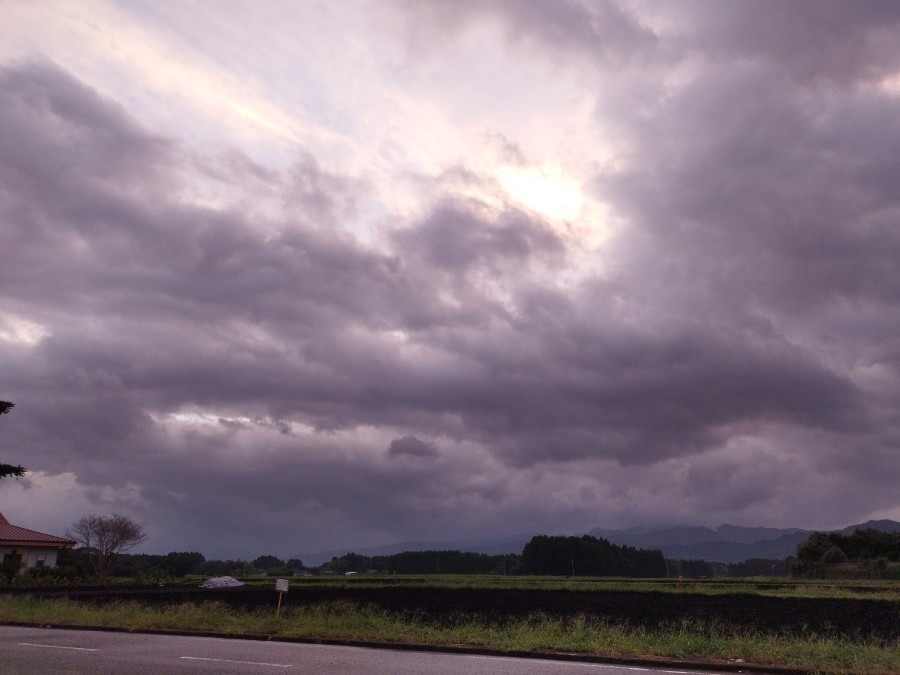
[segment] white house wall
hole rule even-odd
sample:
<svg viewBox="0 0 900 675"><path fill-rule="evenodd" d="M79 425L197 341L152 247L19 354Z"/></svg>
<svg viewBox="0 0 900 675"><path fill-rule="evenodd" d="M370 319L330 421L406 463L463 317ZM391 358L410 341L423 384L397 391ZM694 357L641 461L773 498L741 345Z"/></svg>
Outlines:
<svg viewBox="0 0 900 675"><path fill-rule="evenodd" d="M0 562L5 555L15 551L21 555L24 565L23 569L28 569L36 566L40 554L45 556L44 566L48 568L56 566L58 553L58 549L51 548L27 547L19 547L0 546Z"/></svg>

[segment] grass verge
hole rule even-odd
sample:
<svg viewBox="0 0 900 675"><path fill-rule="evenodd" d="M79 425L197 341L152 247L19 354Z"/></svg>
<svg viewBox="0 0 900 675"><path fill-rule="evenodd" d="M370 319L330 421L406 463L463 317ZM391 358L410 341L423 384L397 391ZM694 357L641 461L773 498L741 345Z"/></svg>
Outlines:
<svg viewBox="0 0 900 675"><path fill-rule="evenodd" d="M889 644L855 641L817 634L787 637L738 632L721 626L686 623L652 631L579 618L567 619L551 618L537 614L528 618L490 625L463 616L441 625L412 616L397 616L373 607L360 607L347 601L289 610L276 617L272 611L240 612L218 603L188 603L162 607L152 607L133 602L112 603L98 607L70 601L0 596L0 622L21 622L59 626L72 625L135 630L203 631L225 635L252 634L271 636L488 647L504 651L559 651L623 657L666 657L683 659L742 660L749 665L798 667L811 672L880 675L900 673L900 642Z"/></svg>

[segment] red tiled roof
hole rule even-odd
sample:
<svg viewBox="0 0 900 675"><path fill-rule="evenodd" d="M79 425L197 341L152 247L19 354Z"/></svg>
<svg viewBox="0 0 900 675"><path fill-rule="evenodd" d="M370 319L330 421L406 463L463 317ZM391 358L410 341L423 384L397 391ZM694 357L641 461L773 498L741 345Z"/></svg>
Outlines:
<svg viewBox="0 0 900 675"><path fill-rule="evenodd" d="M33 546L69 547L75 544L73 540L46 534L12 525L0 513L0 545Z"/></svg>

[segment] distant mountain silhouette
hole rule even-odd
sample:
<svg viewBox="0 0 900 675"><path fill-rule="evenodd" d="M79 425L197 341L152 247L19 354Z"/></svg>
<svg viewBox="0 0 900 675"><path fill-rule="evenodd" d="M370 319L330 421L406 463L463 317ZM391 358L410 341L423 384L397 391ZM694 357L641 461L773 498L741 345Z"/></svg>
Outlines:
<svg viewBox="0 0 900 675"><path fill-rule="evenodd" d="M659 549L667 559L691 559L711 562L734 563L756 558L780 560L796 554L797 546L808 538L813 531L797 528L744 527L726 524L716 527L694 526L682 524L671 524L634 527L620 530L595 528L586 534L606 539L614 544L646 549ZM511 537L450 542L446 541L411 541L377 547L336 550L298 555L306 565L315 566L351 552L368 556L385 556L406 551L441 550L455 550L495 555L509 553L521 554L524 547L533 535L524 534ZM900 532L900 522L889 520L871 520L864 523L849 526L837 531L851 535L856 529L874 529L887 532Z"/></svg>
<svg viewBox="0 0 900 675"><path fill-rule="evenodd" d="M892 520L883 520L870 520L865 523L848 527L841 530L841 533L847 535L851 534L858 529L872 529L887 532L900 532L900 523Z"/></svg>
<svg viewBox="0 0 900 675"><path fill-rule="evenodd" d="M745 527L726 524L715 528L681 525L672 525L653 528L644 527L621 530L593 529L589 534L607 539L614 544L661 550L667 558L705 560L709 562L735 563L754 558L781 559L796 555L797 546L808 538L813 530L790 528ZM878 520L849 526L839 531L844 534L849 534L858 529L875 529L890 532L900 531L900 523L889 520Z"/></svg>

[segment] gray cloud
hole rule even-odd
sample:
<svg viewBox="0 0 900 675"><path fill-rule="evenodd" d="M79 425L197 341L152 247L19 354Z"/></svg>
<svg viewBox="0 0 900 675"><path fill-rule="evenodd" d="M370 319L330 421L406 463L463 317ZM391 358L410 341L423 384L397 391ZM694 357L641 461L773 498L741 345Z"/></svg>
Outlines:
<svg viewBox="0 0 900 675"><path fill-rule="evenodd" d="M400 456L405 455L415 457L429 457L434 456L438 453L433 444L427 443L413 436L407 436L392 440L387 452L390 455Z"/></svg>
<svg viewBox="0 0 900 675"><path fill-rule="evenodd" d="M894 451L900 447L897 234L900 127L896 95L876 82L898 66L884 36L896 36L896 20L882 5L824 4L819 22L780 2L752 16L752 4L687 4L683 19L652 35L635 13L613 3L446 5L431 2L408 11L431 26L503 21L511 49L569 51L573 64L628 63L627 69L600 78L654 104L636 113L597 99L596 120L620 130L631 152L621 162L598 168L590 187L619 223L601 247L588 254L558 226L501 200L488 205L462 193L461 185L495 190L494 180L463 164L417 180L432 201L413 215L387 214L384 237L370 243L342 229L375 189L365 179L341 175L305 149L288 168L275 169L234 151L204 157L138 124L127 112L52 63L8 65L0 69L0 311L42 327L34 342L0 338L4 398L18 404L0 425L7 453L33 470L26 482L0 485L4 494L71 472L91 504L126 509L147 519L158 543L221 555L260 554L280 531L290 533L282 552L412 539L612 525L671 516L700 521L719 513L759 524L830 526L896 507ZM492 138L507 155L525 161L517 140L499 130ZM227 197L209 202L190 197L194 180ZM651 90L679 67L682 77L662 95ZM842 60L821 56L823 45L841 45ZM278 209L247 208L256 194ZM224 541L226 530L245 542L241 551Z"/></svg>
<svg viewBox="0 0 900 675"><path fill-rule="evenodd" d="M504 267L513 266L517 269L529 264L531 259L537 258L540 263L550 256L560 256L564 249L562 242L552 231L523 213L511 212L502 214L498 222L487 222L463 204L448 203L437 206L427 219L410 230L403 231L397 237L401 249L407 253L420 257L428 264L440 269L465 274L475 268L483 268L495 275L501 275Z"/></svg>
<svg viewBox="0 0 900 675"><path fill-rule="evenodd" d="M622 63L632 58L642 50L653 49L657 37L620 3L610 0L600 0L586 3L575 0L547 3L536 0L505 0L449 2L442 0L430 0L426 2L413 2L401 3L411 39L418 48L426 48L429 43L440 42L463 31L481 20L496 20L503 26L507 39L515 46L527 46L534 43L558 53L579 52L606 63ZM427 29L428 41L423 35L423 29Z"/></svg>
<svg viewBox="0 0 900 675"><path fill-rule="evenodd" d="M731 60L755 59L802 82L829 81L844 84L881 77L897 69L900 59L892 45L900 20L900 11L894 3L877 1L851 4L834 0L784 3L773 0L737 3L727 6L707 0L679 4L678 11L689 13L690 23L683 38L688 49L706 49L713 57Z"/></svg>

